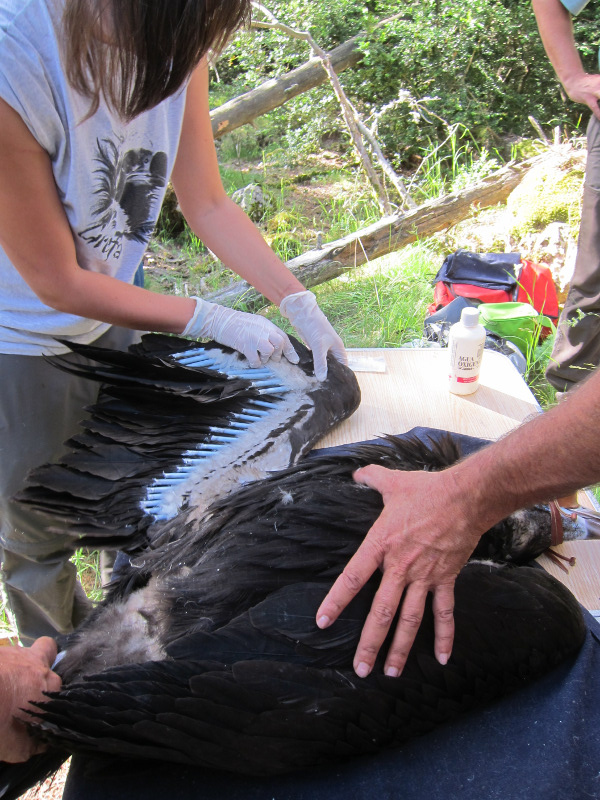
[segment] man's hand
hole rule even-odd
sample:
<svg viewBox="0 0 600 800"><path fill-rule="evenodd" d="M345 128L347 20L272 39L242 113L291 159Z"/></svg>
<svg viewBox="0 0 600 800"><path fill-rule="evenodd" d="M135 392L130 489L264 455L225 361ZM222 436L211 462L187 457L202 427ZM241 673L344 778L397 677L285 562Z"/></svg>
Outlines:
<svg viewBox="0 0 600 800"><path fill-rule="evenodd" d="M570 99L575 102L587 105L595 116L600 120L600 108L599 104L600 92L600 74L588 74L582 72L570 79L565 79L564 83L564 87Z"/></svg>
<svg viewBox="0 0 600 800"><path fill-rule="evenodd" d="M454 635L454 583L457 575L468 559L484 530L470 530L466 519L459 519L452 507L456 491L451 473L403 472L372 465L358 470L354 476L355 480L379 491L383 497L384 509L322 603L317 613L317 625L323 629L332 623L379 567L383 570L383 576L364 626L354 661L354 669L360 677L368 676L400 605L401 609L393 640L387 655L384 670L387 675L397 677L402 671L423 616L427 593L432 591L435 628L435 656L444 665L450 657Z"/></svg>
<svg viewBox="0 0 600 800"><path fill-rule="evenodd" d="M14 646L0 647L0 760L11 763L21 762L44 750L45 746L31 738L27 728L22 720L29 718L23 709L32 708L30 701L44 700L44 693L56 691L60 688L61 680L51 669L57 650L55 642L51 638L43 637L34 642L32 646L28 648Z"/></svg>

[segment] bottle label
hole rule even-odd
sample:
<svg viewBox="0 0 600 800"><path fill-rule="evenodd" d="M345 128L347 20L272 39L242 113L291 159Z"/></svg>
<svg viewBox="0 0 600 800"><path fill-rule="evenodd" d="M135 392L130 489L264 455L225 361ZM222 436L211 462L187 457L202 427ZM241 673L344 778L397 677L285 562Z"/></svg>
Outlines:
<svg viewBox="0 0 600 800"><path fill-rule="evenodd" d="M463 391L458 393L467 394L467 387L473 387L468 391L475 391L478 383L481 363L484 349L485 341L462 338L451 334L449 343L450 367L450 390L453 391L453 386L457 391L460 387L464 387Z"/></svg>
<svg viewBox="0 0 600 800"><path fill-rule="evenodd" d="M453 340L450 341L450 358L453 369L457 371L474 372L478 372L480 367L484 348L484 343L475 343Z"/></svg>
<svg viewBox="0 0 600 800"><path fill-rule="evenodd" d="M478 369L480 362L480 351L473 355L466 355L462 354L458 356L455 363L458 370L465 370L469 371Z"/></svg>

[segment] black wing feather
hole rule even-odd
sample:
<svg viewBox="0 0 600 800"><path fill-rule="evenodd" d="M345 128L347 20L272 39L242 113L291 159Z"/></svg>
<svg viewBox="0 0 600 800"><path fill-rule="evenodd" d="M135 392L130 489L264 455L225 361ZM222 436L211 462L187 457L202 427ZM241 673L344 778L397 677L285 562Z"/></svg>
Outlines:
<svg viewBox="0 0 600 800"><path fill-rule="evenodd" d="M181 642L174 644L171 661L116 668L67 688L43 706L42 726L55 741L76 750L114 753L134 757L155 757L254 774L274 774L336 758L368 753L424 733L462 713L505 695L553 668L580 646L586 630L578 607L570 593L543 571L533 568L493 567L473 562L464 569L456 583L456 637L452 659L444 668L433 657L433 620L430 606L402 676L394 680L381 675L381 662L367 679L358 679L350 665L371 593L367 591L356 608L348 612L340 633L314 630L314 614L327 586L292 586L270 597L247 614L216 631L191 640L187 654ZM195 648L210 660L196 661L186 658ZM334 652L333 665L324 666L328 646ZM260 641L270 639L270 653ZM258 643L254 653L251 647L253 637Z"/></svg>

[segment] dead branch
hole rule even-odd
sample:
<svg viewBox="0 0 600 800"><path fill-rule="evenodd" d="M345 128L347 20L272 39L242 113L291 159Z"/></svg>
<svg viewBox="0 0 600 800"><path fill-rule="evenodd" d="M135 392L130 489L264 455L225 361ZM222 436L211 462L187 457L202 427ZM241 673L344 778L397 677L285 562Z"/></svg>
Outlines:
<svg viewBox="0 0 600 800"><path fill-rule="evenodd" d="M327 77L322 68L320 59L312 58L301 66L277 78L265 82L256 88L218 107L211 112L213 135L217 138L253 121L257 117L278 107L294 97L324 83ZM367 34L363 32L328 52L333 69L338 73L359 63L363 56L358 44ZM372 30L376 30L403 16L404 11L378 22Z"/></svg>
<svg viewBox="0 0 600 800"><path fill-rule="evenodd" d="M253 0L252 4L253 8L265 16L267 21L261 21L253 20L253 25L258 27L281 31L293 38L299 39L308 43L312 50L313 54L319 58L328 77L341 109L343 118L364 171L372 187L384 214L391 214L391 206L383 185L366 151L361 133L358 128L357 119L358 115L347 97L331 64L327 53L316 42L309 32L299 30L279 21L270 11L257 0Z"/></svg>
<svg viewBox="0 0 600 800"><path fill-rule="evenodd" d="M383 218L378 222L353 234L325 245L320 249L310 251L287 262L287 266L300 280L308 288L330 280L371 260L397 250L419 239L424 238L453 225L465 218L476 208L488 207L504 201L531 168L544 160L542 155L518 164L510 164L478 183L458 193L454 193L429 202L409 212ZM240 304L251 310L258 310L269 302L245 281L239 281L223 289L206 296L210 300L229 306Z"/></svg>
<svg viewBox="0 0 600 800"><path fill-rule="evenodd" d="M226 103L210 112L214 138L218 138L246 124L250 123L256 118L284 104L292 98L324 83L327 79L319 59L311 58L301 66L279 77L265 82L256 88ZM328 53L333 68L336 72L340 72L359 63L362 57L358 44L361 37L357 36L337 47Z"/></svg>

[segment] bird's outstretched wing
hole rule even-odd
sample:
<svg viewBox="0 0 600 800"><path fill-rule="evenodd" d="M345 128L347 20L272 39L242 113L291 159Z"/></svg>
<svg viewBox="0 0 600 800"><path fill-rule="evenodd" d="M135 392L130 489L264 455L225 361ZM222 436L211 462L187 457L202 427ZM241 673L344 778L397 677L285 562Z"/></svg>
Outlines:
<svg viewBox="0 0 600 800"><path fill-rule="evenodd" d="M186 508L198 519L208 504L242 484L288 466L309 450L319 438L356 409L361 397L354 373L330 357L328 379L322 383L313 378L311 353L300 342L294 342L301 359L297 367L284 360L253 370L240 354L216 343L202 345L172 336L149 334L127 353L90 346L68 345L88 362L79 366L63 360L61 368L103 383L98 403L91 408L82 433L67 442L70 451L59 464L45 465L33 472L27 487L17 499L53 516L62 531L72 532L75 545L136 548L146 542L146 531L153 523L167 520Z"/></svg>

